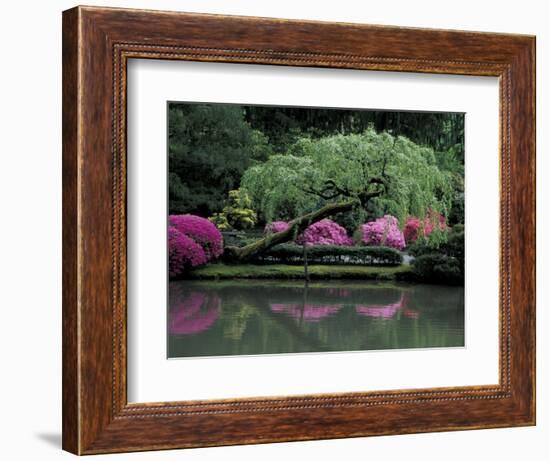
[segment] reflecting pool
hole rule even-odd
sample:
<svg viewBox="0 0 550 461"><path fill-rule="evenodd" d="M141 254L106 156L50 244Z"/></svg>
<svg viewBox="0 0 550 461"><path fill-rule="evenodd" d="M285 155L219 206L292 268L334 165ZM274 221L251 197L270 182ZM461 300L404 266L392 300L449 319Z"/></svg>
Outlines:
<svg viewBox="0 0 550 461"><path fill-rule="evenodd" d="M371 350L442 347L459 347L464 345L464 287L364 281L330 281L310 283L286 281L238 280L234 281L178 281L169 283L168 332L168 356L172 358L183 357Z"/></svg>

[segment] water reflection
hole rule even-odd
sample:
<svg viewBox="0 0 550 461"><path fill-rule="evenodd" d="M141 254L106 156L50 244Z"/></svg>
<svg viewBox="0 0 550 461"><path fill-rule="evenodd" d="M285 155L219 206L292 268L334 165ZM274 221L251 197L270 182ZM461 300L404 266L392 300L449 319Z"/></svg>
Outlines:
<svg viewBox="0 0 550 461"><path fill-rule="evenodd" d="M174 296L171 296L171 300L169 316L169 326L168 330L170 335L184 335L201 333L209 328L215 323L218 318L221 301L217 295L193 291L187 295L181 288L176 286Z"/></svg>
<svg viewBox="0 0 550 461"><path fill-rule="evenodd" d="M339 311L343 306L343 304L331 305L325 305L305 304L301 305L295 304L289 304L271 303L270 308L273 312L286 314L296 319L303 320L307 322L317 322L324 318L332 315Z"/></svg>
<svg viewBox="0 0 550 461"><path fill-rule="evenodd" d="M408 308L409 297L407 293L402 293L399 300L397 302L384 305L359 305L355 307L357 314L365 316L386 319L392 319L398 312L402 312L406 317L414 319L419 318L420 313Z"/></svg>
<svg viewBox="0 0 550 461"><path fill-rule="evenodd" d="M314 283L306 286L299 282L267 281L237 281L201 282L182 281L170 283L168 320L169 356L176 357L361 350L407 348L464 346L464 292L462 287L443 287L439 286L367 282L337 282Z"/></svg>

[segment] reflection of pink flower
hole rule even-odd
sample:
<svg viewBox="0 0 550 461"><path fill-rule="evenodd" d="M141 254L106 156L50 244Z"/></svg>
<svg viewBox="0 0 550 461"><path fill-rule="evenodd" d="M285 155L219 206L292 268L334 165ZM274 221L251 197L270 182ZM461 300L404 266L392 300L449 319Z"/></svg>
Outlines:
<svg viewBox="0 0 550 461"><path fill-rule="evenodd" d="M392 318L398 311L402 309L405 316L415 319L419 316L418 312L407 309L408 300L408 296L402 294L400 300L395 303L384 305L356 305L356 312L361 315L377 318L388 319Z"/></svg>
<svg viewBox="0 0 550 461"><path fill-rule="evenodd" d="M219 315L220 304L220 300L218 296L214 294L210 294L193 292L189 295L185 297L177 296L181 293L176 292L176 297L175 301L171 301L169 316L169 333L173 335L186 335L199 333L208 329L215 323Z"/></svg>
<svg viewBox="0 0 550 461"><path fill-rule="evenodd" d="M394 303L396 304L380 305L360 305L356 306L356 312L362 315L371 317L388 319L394 316L397 311L401 308L400 303Z"/></svg>
<svg viewBox="0 0 550 461"><path fill-rule="evenodd" d="M271 303L270 307L273 312L284 313L296 319L302 318L306 321L311 322L317 322L324 318L335 314L342 308L342 304L330 305L323 305L307 304L304 306L300 304L291 304Z"/></svg>
<svg viewBox="0 0 550 461"><path fill-rule="evenodd" d="M408 310L410 309L405 309L404 311L403 309L403 313L407 318L414 319L418 319L420 314L419 313L418 311Z"/></svg>

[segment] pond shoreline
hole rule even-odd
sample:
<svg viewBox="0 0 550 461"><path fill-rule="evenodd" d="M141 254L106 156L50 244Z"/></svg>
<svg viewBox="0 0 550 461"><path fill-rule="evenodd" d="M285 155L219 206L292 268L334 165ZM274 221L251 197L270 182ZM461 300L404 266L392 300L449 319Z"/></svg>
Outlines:
<svg viewBox="0 0 550 461"><path fill-rule="evenodd" d="M305 279L304 266L278 264L262 265L247 264L233 265L219 263L197 268L186 274L185 279L194 280L245 279ZM393 267L346 265L308 265L308 273L310 280L323 280L342 279L365 280L406 281L414 281L414 276L411 266L405 265Z"/></svg>

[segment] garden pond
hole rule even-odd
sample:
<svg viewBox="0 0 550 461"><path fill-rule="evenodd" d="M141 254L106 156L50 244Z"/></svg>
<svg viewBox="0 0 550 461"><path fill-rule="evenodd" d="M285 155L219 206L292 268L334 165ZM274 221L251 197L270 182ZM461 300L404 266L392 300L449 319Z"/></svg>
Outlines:
<svg viewBox="0 0 550 461"><path fill-rule="evenodd" d="M464 346L464 287L369 281L331 281L317 282L261 280L201 281L183 281L169 282L168 331L168 358L343 351L353 351Z"/></svg>

